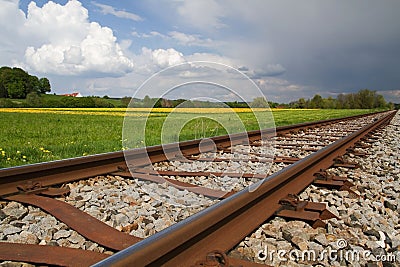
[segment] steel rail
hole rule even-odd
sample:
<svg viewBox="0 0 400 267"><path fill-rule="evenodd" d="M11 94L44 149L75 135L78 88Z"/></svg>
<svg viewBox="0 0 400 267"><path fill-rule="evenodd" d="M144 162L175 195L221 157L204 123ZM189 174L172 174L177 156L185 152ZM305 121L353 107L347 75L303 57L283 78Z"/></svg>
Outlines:
<svg viewBox="0 0 400 267"><path fill-rule="evenodd" d="M89 266L109 256L109 255L88 250L72 249L72 248L53 246L48 246L45 250L43 245L38 245L0 242L0 250L3 255L7 255L7 260L14 261L20 261L43 264L50 265L65 266L76 267Z"/></svg>
<svg viewBox="0 0 400 267"><path fill-rule="evenodd" d="M346 153L346 149L352 146L367 134L390 122L395 113L394 110L376 121L314 153L286 168L261 181L253 187L254 191L245 189L190 217L169 227L134 245L113 255L106 259L94 265L95 267L110 266L159 266L190 266L204 259L207 254L215 250L227 252L277 211L280 206L279 201L289 194L298 194L315 180L313 174L322 169L332 166L334 159L338 156Z"/></svg>
<svg viewBox="0 0 400 267"><path fill-rule="evenodd" d="M215 144L227 147L231 145L239 144L246 140L252 141L260 139L260 136L270 137L277 133L281 134L299 130L299 129L318 126L341 121L354 119L373 114L364 114L342 118L338 118L278 127L274 129L257 130L244 133L240 133L209 138L206 142L200 139L171 144L154 146L142 148L100 154L88 156L27 165L15 167L0 169L0 196L6 196L19 193L17 187L28 180L35 183L39 182L43 187L76 181L82 179L114 172L118 172L120 166L125 167L125 158L130 161L134 161L136 167L145 166L155 162L164 161L175 156L182 151L188 154L197 154L200 150L199 145L202 141L202 151L211 151L215 148Z"/></svg>

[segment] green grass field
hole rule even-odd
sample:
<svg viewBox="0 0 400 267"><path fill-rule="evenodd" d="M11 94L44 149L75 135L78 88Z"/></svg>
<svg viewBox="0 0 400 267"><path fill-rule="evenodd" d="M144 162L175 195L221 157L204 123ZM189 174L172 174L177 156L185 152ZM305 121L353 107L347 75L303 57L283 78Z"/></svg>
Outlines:
<svg viewBox="0 0 400 267"><path fill-rule="evenodd" d="M5 109L0 109L0 168L62 159L114 151L123 150L122 135L124 116L124 110L113 111L111 108L106 116L103 110L96 110L73 112L36 113L11 111L5 112ZM226 132L218 121L229 122L233 114L224 114L210 115L206 113L196 114L199 118L189 120L190 114L186 113L178 114L176 120L181 119L188 122L177 126L171 125L174 138L180 141L225 134ZM349 116L359 114L372 112L372 110L272 110L276 126L286 125L310 121ZM146 132L146 140L132 145L132 147L138 147L146 145L156 145L161 143L160 130L168 115L168 112L158 112L147 119ZM242 112L237 114L245 125L246 130L253 130L259 128L252 113ZM129 124L134 132L136 126L141 124L146 117L139 115L129 118ZM236 131L241 131L240 127Z"/></svg>

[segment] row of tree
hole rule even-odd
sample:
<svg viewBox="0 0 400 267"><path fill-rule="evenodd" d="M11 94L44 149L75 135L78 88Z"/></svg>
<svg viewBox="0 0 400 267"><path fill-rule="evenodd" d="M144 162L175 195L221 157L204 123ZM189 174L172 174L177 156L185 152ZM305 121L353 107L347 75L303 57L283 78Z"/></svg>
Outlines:
<svg viewBox="0 0 400 267"><path fill-rule="evenodd" d="M193 100L179 99L173 100L162 98L150 98L147 94L144 99L132 98L128 97L124 97L121 99L122 105L127 106L130 104L130 107L134 108L138 108L142 107L149 108L153 107L156 108L173 108L177 107L182 108L224 108L228 107L235 108L249 108L249 104L246 102L240 102L236 101L228 102L217 102L203 101ZM255 98L253 102L257 104L253 107L265 107L267 106L265 98L261 97L256 99Z"/></svg>
<svg viewBox="0 0 400 267"><path fill-rule="evenodd" d="M280 107L283 108L301 108L334 109L363 109L386 108L392 108L395 106L391 103L387 103L382 95L368 89L363 89L356 93L344 94L339 94L336 99L332 97L324 98L317 94L311 99L300 98L299 100L286 104L281 104L273 102L267 102L265 98L261 97L256 97L251 103L241 102L226 102L222 103L203 101L193 101L182 99L172 100L161 98L151 98L147 95L142 99L134 99L127 97L122 98L122 105L127 106L131 101L130 107L163 107L167 108L184 107L196 107L203 108L212 107L216 108L221 107L242 108L252 107L257 108L269 107L274 108Z"/></svg>
<svg viewBox="0 0 400 267"><path fill-rule="evenodd" d="M226 107L226 104L222 103L203 101L192 100L180 99L173 100L162 98L150 98L147 94L143 99L133 98L128 97L124 97L120 100L124 106L128 106L134 108L139 108L143 107L148 108L154 107L155 108L173 108L177 107L186 108L209 108Z"/></svg>
<svg viewBox="0 0 400 267"><path fill-rule="evenodd" d="M36 93L29 93L26 98L26 101L22 102L17 101L5 98L0 98L0 108L30 107L56 108L112 108L116 106L105 99L98 97L85 97L77 98L68 96L57 98L58 99L41 97ZM122 104L116 107L124 107Z"/></svg>
<svg viewBox="0 0 400 267"><path fill-rule="evenodd" d="M0 68L0 98L25 99L29 93L44 94L51 91L51 86L49 80L46 78L38 78L37 76L31 75L27 72L20 68L12 68L4 66Z"/></svg>
<svg viewBox="0 0 400 267"><path fill-rule="evenodd" d="M356 93L340 94L335 98L332 97L324 98L317 94L311 99L307 99L301 98L299 100L289 103L289 108L306 108L347 109L363 109L386 108L393 108L393 103L387 103L382 95L376 93L376 91L372 91L368 89L362 89Z"/></svg>

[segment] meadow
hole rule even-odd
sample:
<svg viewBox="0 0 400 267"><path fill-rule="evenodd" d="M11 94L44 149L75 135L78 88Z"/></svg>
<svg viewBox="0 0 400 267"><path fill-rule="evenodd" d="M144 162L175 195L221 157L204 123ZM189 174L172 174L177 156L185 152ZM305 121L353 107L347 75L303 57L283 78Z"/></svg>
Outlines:
<svg viewBox="0 0 400 267"><path fill-rule="evenodd" d="M342 117L372 112L375 110L325 110L276 109L271 112L263 110L256 110L255 114L248 109L184 109L185 108L175 110L164 108L152 109L132 109L127 112L125 108L89 108L85 109L51 108L5 108L0 110L0 168L8 167L89 155L122 150L128 148L155 145L172 141L181 141L214 136L246 130L254 130L260 127L255 118L264 118L260 128L285 125L311 121ZM145 128L144 135L134 136L139 140L127 141L123 142L122 135L125 115L125 131L135 134L142 124ZM162 139L160 129L164 126L168 124L167 131L170 135ZM124 139L131 138L129 134ZM273 115L274 121L270 121Z"/></svg>

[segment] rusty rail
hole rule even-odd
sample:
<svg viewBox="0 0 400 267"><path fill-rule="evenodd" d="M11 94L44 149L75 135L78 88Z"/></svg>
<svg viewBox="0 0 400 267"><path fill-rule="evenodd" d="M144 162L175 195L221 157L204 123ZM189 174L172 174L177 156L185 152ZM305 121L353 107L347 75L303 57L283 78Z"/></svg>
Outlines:
<svg viewBox="0 0 400 267"><path fill-rule="evenodd" d="M368 133L389 122L395 114L395 110L377 121L364 127L358 131L332 144L261 181L257 184L258 188L252 192L245 189L218 203L118 253L94 265L98 267L105 266L129 266L133 264L137 266L191 266L197 262L202 260L213 251L227 252L277 211L281 206L278 202L291 194L295 195L314 182L314 174L321 169L330 167L337 156L345 154L348 147L352 146Z"/></svg>

